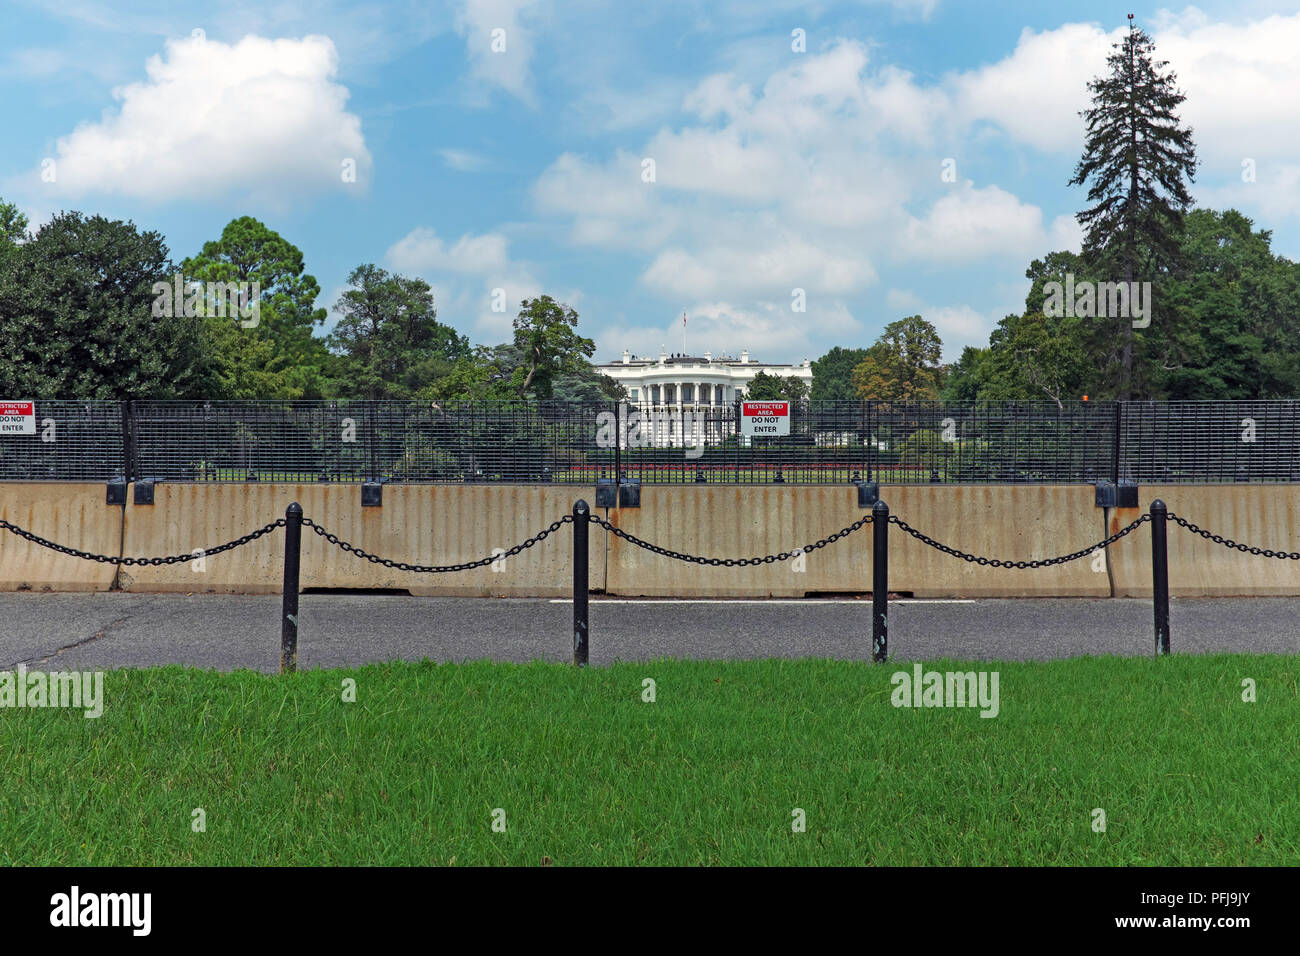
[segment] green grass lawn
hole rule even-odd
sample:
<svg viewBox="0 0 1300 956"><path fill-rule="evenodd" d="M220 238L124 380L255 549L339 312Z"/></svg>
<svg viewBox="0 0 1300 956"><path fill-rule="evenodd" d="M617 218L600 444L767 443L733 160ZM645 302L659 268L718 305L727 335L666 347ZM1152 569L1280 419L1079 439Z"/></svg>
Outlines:
<svg viewBox="0 0 1300 956"><path fill-rule="evenodd" d="M1090 658L1040 663L926 664L926 670L998 670L1000 714L988 720L975 709L904 709L891 706L891 674L911 664L872 665L831 661L661 662L579 670L555 664L393 664L279 676L170 668L105 674L103 717L85 720L81 711L0 709L0 863L53 865L248 864L1090 864L1294 864L1300 858L1299 657L1227 655L1136 659ZM1242 702L1242 678L1257 681L1258 703ZM656 703L641 701L645 677L656 680ZM806 811L806 832L792 832L793 808ZM341 686L355 678L357 702L342 702ZM1106 832L1092 831L1094 807L1106 811ZM206 812L206 833L191 830L195 807ZM505 833L491 829L495 808L505 810Z"/></svg>

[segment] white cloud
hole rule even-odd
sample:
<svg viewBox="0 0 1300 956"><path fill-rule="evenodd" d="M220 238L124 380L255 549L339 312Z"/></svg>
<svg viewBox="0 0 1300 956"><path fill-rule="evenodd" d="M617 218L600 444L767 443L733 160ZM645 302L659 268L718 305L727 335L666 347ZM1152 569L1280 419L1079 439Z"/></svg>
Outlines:
<svg viewBox="0 0 1300 956"><path fill-rule="evenodd" d="M520 23L520 13L535 4L536 0L465 0L456 17L456 30L466 41L466 49L474 78L483 83L499 87L528 105L534 105L536 101L532 86L530 66L535 44L530 32Z"/></svg>
<svg viewBox="0 0 1300 956"><path fill-rule="evenodd" d="M863 336L863 325L842 301L834 300L810 305L807 313L793 314L788 303L762 303L755 306L741 305L723 300L698 300L688 307L687 348L694 356L709 351L715 356L725 353L737 357L742 349L749 348L752 360L775 362L816 358L821 354L820 335L832 335L846 342ZM633 326L622 322L608 325L597 335L598 355L618 356L625 347L640 356L657 356L661 348L671 353L682 348L681 310L677 310L661 325Z"/></svg>
<svg viewBox="0 0 1300 956"><path fill-rule="evenodd" d="M886 294L886 304L891 311L900 313L900 318L904 314L917 314L921 308L923 300L910 290L900 289L889 289Z"/></svg>
<svg viewBox="0 0 1300 956"><path fill-rule="evenodd" d="M512 260L509 253L509 241L503 233L467 234L450 243L438 237L432 228L418 227L392 245L384 256L386 264L401 273L418 275L430 281L441 316L471 316L474 324L468 331L476 342L498 343L510 337L513 320L523 299L537 296L544 291L528 264ZM582 296L571 288L557 298L576 308ZM499 301L505 311L494 311Z"/></svg>
<svg viewBox="0 0 1300 956"><path fill-rule="evenodd" d="M205 198L236 191L266 197L315 189L364 188L373 166L357 117L344 109L349 92L333 80L339 64L333 43L325 36L272 40L250 35L234 45L196 38L167 42L165 55L151 57L146 64L147 80L113 90L120 107L60 138L55 149L56 179L47 186L59 195L78 196L88 193L113 193L153 200ZM357 182L345 185L341 175L345 159L356 162Z"/></svg>
<svg viewBox="0 0 1300 956"><path fill-rule="evenodd" d="M398 270L417 272L452 272L476 274L488 274L503 269L508 261L508 239L497 232L479 235L465 234L449 246L429 227L418 227L391 247L385 258Z"/></svg>
<svg viewBox="0 0 1300 956"><path fill-rule="evenodd" d="M708 244L693 254L678 248L669 249L659 254L641 276L641 281L667 298L717 295L742 285L754 293L781 296L790 301L796 288L804 289L805 296L838 295L861 290L876 280L875 270L865 259L824 249L798 236L788 235L737 245L726 241Z"/></svg>
<svg viewBox="0 0 1300 956"><path fill-rule="evenodd" d="M1295 150L1295 128L1300 122L1300 60L1294 53L1300 45L1300 13L1245 22L1214 22L1194 6L1177 15L1162 10L1151 33L1159 59L1167 61L1187 99L1179 111L1185 124L1194 127L1201 155L1225 162L1259 153L1269 155ZM1011 55L991 65L949 77L954 109L965 122L994 121L1017 141L1047 152L1076 154L1083 142L1084 124L1077 112L1090 106L1087 82L1107 72L1105 59L1126 28L1106 32L1093 24L1070 23L1045 32L1024 31Z"/></svg>
<svg viewBox="0 0 1300 956"><path fill-rule="evenodd" d="M442 148L437 151L446 166L454 170L464 172L477 172L487 167L489 160L481 154L468 150L453 148Z"/></svg>
<svg viewBox="0 0 1300 956"><path fill-rule="evenodd" d="M994 186L977 189L969 181L933 204L925 218L910 221L905 232L901 251L919 260L938 261L961 261L998 255L1018 260L1043 248L1048 240L1043 228L1041 210Z"/></svg>
<svg viewBox="0 0 1300 956"><path fill-rule="evenodd" d="M934 325L943 342L942 359L946 362L956 361L965 346L971 345L984 347L988 344L988 338L996 324L983 314L967 305L933 307L921 314Z"/></svg>
<svg viewBox="0 0 1300 956"><path fill-rule="evenodd" d="M994 121L1014 139L1046 152L1077 153L1083 143L1084 125L1077 112L1089 106L1088 82L1106 71L1106 59L1111 44L1120 38L1123 27L1108 34L1095 25L1071 23L1049 31L1023 30L1014 51L1004 59L969 72L955 74L948 78L954 122L965 123Z"/></svg>

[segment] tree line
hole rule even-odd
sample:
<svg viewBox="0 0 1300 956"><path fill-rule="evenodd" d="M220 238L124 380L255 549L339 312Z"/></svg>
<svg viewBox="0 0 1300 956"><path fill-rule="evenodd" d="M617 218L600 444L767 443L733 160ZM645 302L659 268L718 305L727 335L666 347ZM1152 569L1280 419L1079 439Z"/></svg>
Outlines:
<svg viewBox="0 0 1300 956"><path fill-rule="evenodd" d="M302 251L252 216L235 219L197 253L175 263L161 234L100 216L65 211L34 232L14 205L0 200L0 337L9 345L0 356L0 394L83 399L153 398L158 399L547 399L595 401L625 397L623 388L590 364L594 341L577 333L578 313L547 295L521 301L510 342L473 348L467 338L439 320L429 283L364 263L350 272L347 288L332 307L340 318L330 335L317 335L328 313L315 305L321 287L305 269ZM257 289L256 319L239 318L216 306L201 290L219 283ZM174 283L187 291L173 296Z"/></svg>
<svg viewBox="0 0 1300 956"><path fill-rule="evenodd" d="M162 236L129 223L66 211L32 233L16 206L0 203L0 394L79 398L181 398L551 399L592 402L625 399L625 389L593 366L594 341L577 333L578 313L547 295L521 301L510 342L478 347L439 319L429 283L364 263L353 270L333 310L340 319L327 337L316 334L328 313L314 304L321 291L298 248L254 217L237 218L196 254L174 264ZM892 321L869 348L836 346L812 364L813 384L760 371L746 388L754 399L990 402L1136 398L1220 400L1286 397L1300 394L1300 265L1271 251L1272 236L1236 210L1192 209L1188 187L1198 167L1191 129L1184 129L1175 110L1185 99L1147 34L1133 26L1108 58L1109 74L1092 81L1083 155L1067 185L1088 187L1087 205L1076 217L1085 232L1081 252L1054 251L1030 262L1024 310L1001 319L985 347L966 347L955 362L943 364L940 333L919 314ZM257 283L260 311L255 324L173 304L169 317L159 320L157 287L180 273L188 283ZM1143 293L1141 322L1099 292L1118 289ZM1081 308L1063 307L1061 290L1088 289Z"/></svg>
<svg viewBox="0 0 1300 956"><path fill-rule="evenodd" d="M941 341L935 327L917 315L892 323L869 349L835 348L814 364L812 399L944 400L953 402L1046 401L1061 403L1083 399L1230 400L1294 397L1300 394L1300 264L1272 252L1270 233L1236 210L1193 209L1188 187L1198 167L1192 130L1183 128L1176 111L1185 98L1167 61L1158 61L1151 38L1133 25L1108 58L1109 73L1089 83L1093 105L1081 113L1086 129L1084 152L1067 185L1088 186L1087 205L1076 217L1085 232L1081 252L1055 251L1032 261L1025 274L1031 285L1022 311L1002 318L985 347L966 347L955 363L940 363ZM1139 321L1130 314L1104 314L1096 292L1102 285L1149 283L1148 314ZM1060 289L1086 288L1093 296L1082 309L1062 308Z"/></svg>

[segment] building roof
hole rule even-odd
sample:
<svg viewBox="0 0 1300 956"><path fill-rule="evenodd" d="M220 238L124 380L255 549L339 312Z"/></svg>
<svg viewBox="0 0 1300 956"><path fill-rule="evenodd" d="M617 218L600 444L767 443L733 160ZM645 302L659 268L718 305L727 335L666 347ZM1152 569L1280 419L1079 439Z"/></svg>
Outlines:
<svg viewBox="0 0 1300 956"><path fill-rule="evenodd" d="M691 365L696 364L711 365L734 365L749 368L798 368L803 366L797 363L765 363L752 358L737 358L726 354L712 357L690 356L678 353L671 353L663 361L663 365ZM656 366L661 362L658 358L631 355L627 362L617 360L601 363L596 363L596 367Z"/></svg>

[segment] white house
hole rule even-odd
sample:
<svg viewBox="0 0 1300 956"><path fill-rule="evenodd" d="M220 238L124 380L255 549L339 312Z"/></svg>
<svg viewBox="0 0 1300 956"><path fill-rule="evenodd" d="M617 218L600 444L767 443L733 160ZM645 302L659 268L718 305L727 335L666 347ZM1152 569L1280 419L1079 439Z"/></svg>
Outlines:
<svg viewBox="0 0 1300 956"><path fill-rule="evenodd" d="M697 406L727 405L744 396L750 380L761 371L770 375L800 378L811 388L812 380L811 362L805 358L799 365L764 363L751 360L748 349L742 350L739 358L722 355L715 359L709 351L698 357L660 352L658 359L637 357L624 350L621 361L600 364L595 367L627 388L629 404L648 405Z"/></svg>

